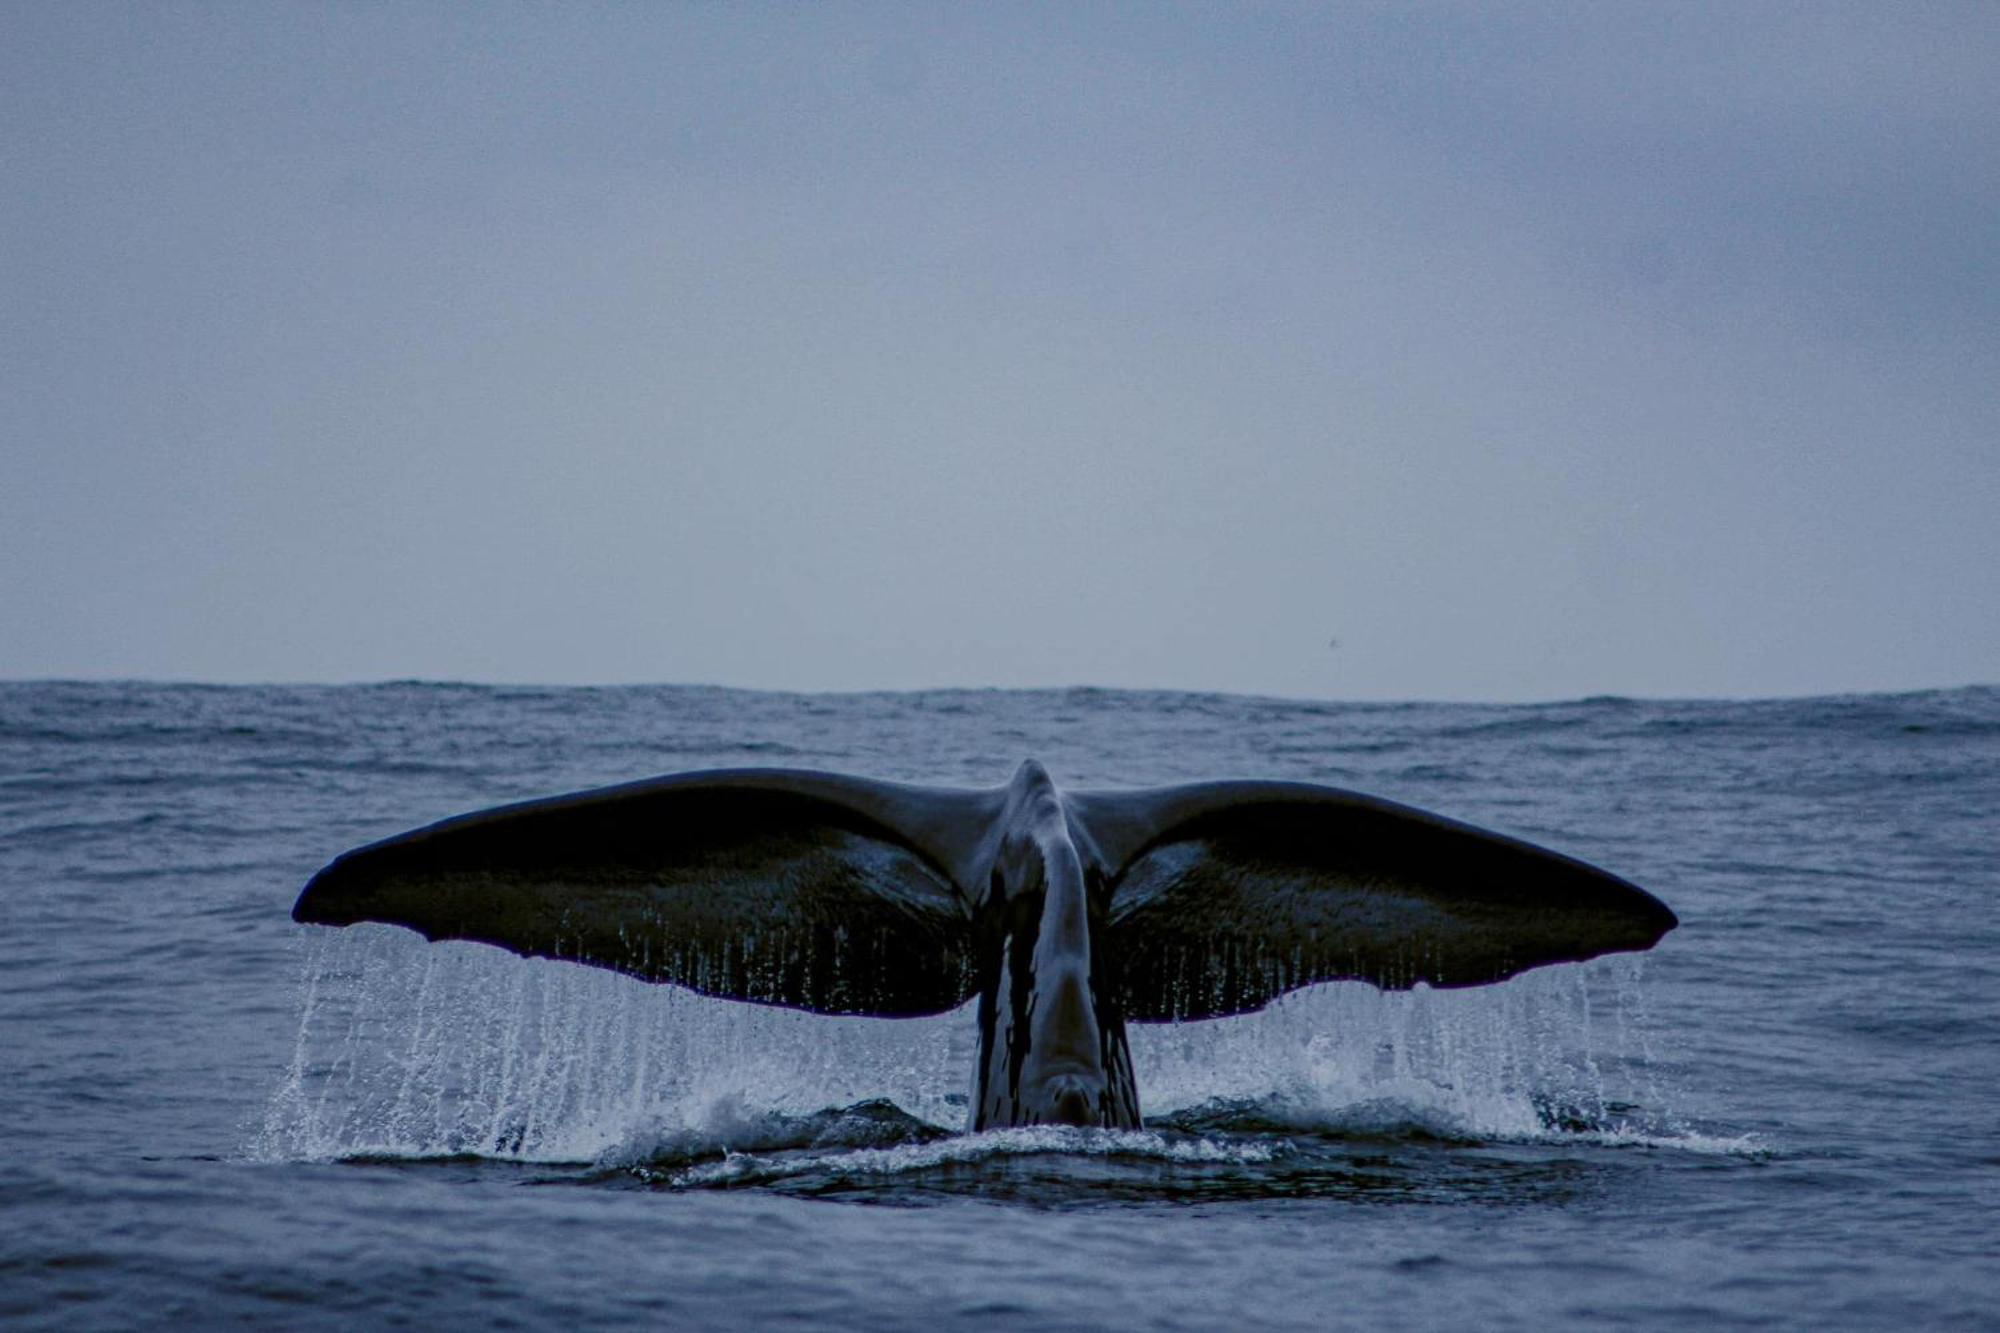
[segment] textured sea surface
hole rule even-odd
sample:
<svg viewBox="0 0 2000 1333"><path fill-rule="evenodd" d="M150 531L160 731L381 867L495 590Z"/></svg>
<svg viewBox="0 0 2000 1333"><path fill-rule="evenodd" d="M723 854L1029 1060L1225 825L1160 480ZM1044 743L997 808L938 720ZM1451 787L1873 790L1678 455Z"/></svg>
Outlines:
<svg viewBox="0 0 2000 1333"><path fill-rule="evenodd" d="M278 687L0 683L0 1323L19 1328L233 1324L918 1328L1987 1327L2000 1315L2000 689L1737 703L1590 700L1533 706L1361 705L1099 690L804 696L696 688ZM1351 786L1516 834L1592 860L1655 891L1684 922L1652 953L1542 969L1490 989L1385 994L1352 982L1299 991L1256 1016L1134 1030L1146 1130L962 1132L971 1054L970 1014L906 1021L826 1018L706 999L600 972L377 927L298 928L287 913L304 878L341 849L469 808L682 769L770 763L944 784L999 785L1029 755L1078 788L1259 775Z"/></svg>

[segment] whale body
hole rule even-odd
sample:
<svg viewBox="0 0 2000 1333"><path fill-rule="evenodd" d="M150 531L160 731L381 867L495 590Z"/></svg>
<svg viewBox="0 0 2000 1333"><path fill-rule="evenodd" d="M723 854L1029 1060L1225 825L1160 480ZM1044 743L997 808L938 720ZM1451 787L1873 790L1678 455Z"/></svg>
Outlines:
<svg viewBox="0 0 2000 1333"><path fill-rule="evenodd" d="M1042 1123L1135 1128L1142 1113L1124 1025L1247 1014L1298 987L1347 978L1389 989L1485 985L1546 964L1652 947L1678 920L1656 897L1608 872L1536 845L1362 793L1287 781L1221 781L1141 790L1064 792L1030 759L1004 788L944 789L805 770L735 769L672 775L462 815L344 853L310 880L292 911L295 921L338 926L373 921L599 967L734 1000L835 1014L907 1017L946 1013L976 995L979 1047L969 1116L971 1129Z"/></svg>

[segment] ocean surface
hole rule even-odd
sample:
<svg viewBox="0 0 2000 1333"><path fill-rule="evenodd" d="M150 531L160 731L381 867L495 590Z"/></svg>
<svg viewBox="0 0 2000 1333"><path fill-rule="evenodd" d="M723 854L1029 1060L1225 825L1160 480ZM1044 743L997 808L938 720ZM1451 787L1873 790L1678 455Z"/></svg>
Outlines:
<svg viewBox="0 0 2000 1333"><path fill-rule="evenodd" d="M1102 690L796 695L705 688L277 687L24 683L0 685L0 1317L9 1328L195 1325L955 1328L2000 1327L2000 688L1732 703L1592 699L1532 706L1364 705ZM1075 788L1263 775L1354 787L1525 837L1605 866L1663 897L1683 922L1654 952L1541 969L1492 988L1388 994L1351 982L1298 991L1256 1016L1133 1030L1146 1129L962 1132L973 1041L969 1011L927 1020L835 1019L716 1001L594 970L378 927L304 928L287 915L303 880L344 848L475 807L678 770L768 763L950 785L998 786L1030 755Z"/></svg>

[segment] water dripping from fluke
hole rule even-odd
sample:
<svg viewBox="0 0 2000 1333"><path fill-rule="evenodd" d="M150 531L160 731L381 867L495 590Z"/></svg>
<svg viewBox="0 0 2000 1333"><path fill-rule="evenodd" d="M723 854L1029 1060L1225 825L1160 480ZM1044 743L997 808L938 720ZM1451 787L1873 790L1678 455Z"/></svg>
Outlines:
<svg viewBox="0 0 2000 1333"><path fill-rule="evenodd" d="M1671 1090L1658 1086L1632 962L1533 974L1485 990L1384 992L1357 983L1314 987L1247 1017L1136 1028L1133 1051L1152 1096L1143 1130L1116 1131L1037 1127L963 1134L970 1048L964 1014L924 1020L843 1019L735 1004L560 963L517 960L471 944L427 945L401 932L370 928L312 939L301 951L301 1030L248 1153L259 1160L546 1167L548 1181L671 1189L745 1188L904 1203L959 1193L1021 1199L1225 1198L1327 1193L1377 1199L1493 1184L1492 1155L1640 1147L1742 1155L1762 1151L1755 1142L1696 1129L1671 1114Z"/></svg>

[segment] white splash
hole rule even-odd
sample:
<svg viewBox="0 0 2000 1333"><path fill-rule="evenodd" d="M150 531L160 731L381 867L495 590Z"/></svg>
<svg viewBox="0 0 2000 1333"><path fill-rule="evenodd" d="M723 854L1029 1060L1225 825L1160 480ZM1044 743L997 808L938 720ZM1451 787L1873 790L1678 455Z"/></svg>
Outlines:
<svg viewBox="0 0 2000 1333"><path fill-rule="evenodd" d="M407 931L358 927L310 940L305 948L304 1011L293 1058L250 1151L264 1159L475 1156L545 1162L594 1162L637 1138L759 1115L795 1116L868 1098L888 1098L921 1119L956 1128L964 1117L948 1095L962 1090L970 1060L968 1024L955 1015L931 1020L840 1019L718 1000L569 964L522 959L474 943L427 944Z"/></svg>
<svg viewBox="0 0 2000 1333"><path fill-rule="evenodd" d="M1133 1046L1149 1116L1211 1104L1255 1104L1261 1117L1301 1129L1338 1131L1417 1126L1447 1135L1521 1141L1585 1132L1677 1134L1652 1054L1638 977L1644 962L1636 958L1541 969L1488 988L1387 992L1359 983L1339 983L1291 993L1260 1013L1238 1019L1134 1028Z"/></svg>
<svg viewBox="0 0 2000 1333"><path fill-rule="evenodd" d="M974 1163L1003 1157L1048 1155L1140 1158L1175 1164L1251 1164L1271 1161L1279 1149L1266 1141L1233 1143L1209 1139L1170 1139L1149 1131L1118 1131L1035 1125L957 1136L926 1143L781 1157L729 1152L719 1161L701 1163L673 1174L666 1182L682 1187L703 1187L810 1175L833 1178L876 1177L928 1171L940 1166Z"/></svg>
<svg viewBox="0 0 2000 1333"><path fill-rule="evenodd" d="M311 933L303 949L303 1015L293 1058L249 1150L263 1159L474 1156L551 1163L632 1162L671 1144L747 1145L762 1125L883 1098L919 1119L952 1131L963 1129L975 1026L969 1008L930 1020L834 1018L718 1000L569 964L521 959L483 945L426 942L389 927ZM1673 1118L1651 1054L1636 960L1605 960L1583 967L1548 968L1487 989L1387 993L1348 983L1293 993L1261 1013L1237 1019L1131 1029L1143 1104L1149 1118L1212 1105L1251 1108L1254 1118L1307 1132L1421 1128L1471 1139L1533 1141L1562 1137L1694 1147L1700 1136ZM935 1144L855 1149L855 1171L884 1151L900 1162L963 1149Z"/></svg>

